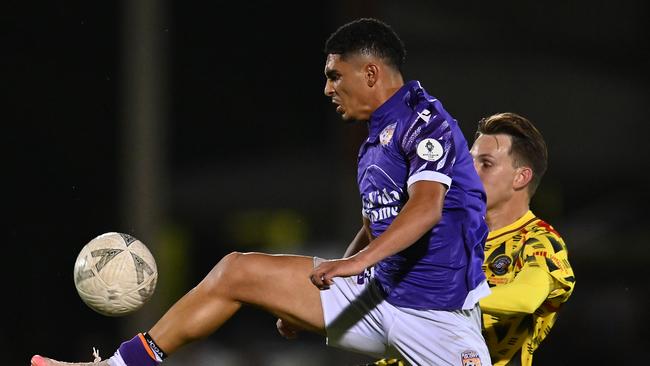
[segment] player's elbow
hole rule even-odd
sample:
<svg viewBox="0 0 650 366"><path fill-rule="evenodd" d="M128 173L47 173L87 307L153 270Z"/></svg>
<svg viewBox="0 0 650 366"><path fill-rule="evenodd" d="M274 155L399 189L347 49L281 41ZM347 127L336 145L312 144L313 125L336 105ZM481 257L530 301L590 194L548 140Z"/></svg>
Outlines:
<svg viewBox="0 0 650 366"><path fill-rule="evenodd" d="M423 212L421 218L423 226L427 228L427 229L431 229L432 228L439 223L442 217L442 213L440 210L432 209L434 210L430 209Z"/></svg>

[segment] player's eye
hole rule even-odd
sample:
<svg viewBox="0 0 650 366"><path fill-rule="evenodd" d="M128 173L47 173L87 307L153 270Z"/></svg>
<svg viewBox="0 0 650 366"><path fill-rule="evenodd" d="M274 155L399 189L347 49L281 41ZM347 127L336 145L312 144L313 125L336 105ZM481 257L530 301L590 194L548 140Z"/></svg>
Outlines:
<svg viewBox="0 0 650 366"><path fill-rule="evenodd" d="M336 72L329 72L327 73L326 74L326 78L330 81L334 82L339 80L340 78L340 74Z"/></svg>

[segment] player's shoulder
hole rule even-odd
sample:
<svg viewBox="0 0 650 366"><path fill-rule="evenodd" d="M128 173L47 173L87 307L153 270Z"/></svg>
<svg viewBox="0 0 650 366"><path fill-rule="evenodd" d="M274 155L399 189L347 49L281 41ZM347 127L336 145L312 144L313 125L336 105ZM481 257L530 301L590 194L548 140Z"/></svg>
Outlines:
<svg viewBox="0 0 650 366"><path fill-rule="evenodd" d="M411 105L405 110L400 119L397 120L395 133L405 138L405 143L411 142L421 136L434 134L437 140L444 140L452 137L452 132L458 123L441 105L437 99L421 99L416 105Z"/></svg>
<svg viewBox="0 0 650 366"><path fill-rule="evenodd" d="M525 226L526 231L528 231L531 235L529 236L544 236L551 235L556 237L562 239L562 235L547 221L535 215L534 219L530 220Z"/></svg>
<svg viewBox="0 0 650 366"><path fill-rule="evenodd" d="M538 243L544 245L548 245L552 246L555 252L566 250L566 245L562 236L553 226L546 221L536 216L526 224L524 229L526 233L526 244Z"/></svg>
<svg viewBox="0 0 650 366"><path fill-rule="evenodd" d="M446 122L449 124L457 124L457 122L448 112L443 106L442 102L436 97L428 93L425 88L421 85L419 81L415 80L406 84L409 89L407 96L402 100L405 102L407 113L411 117L416 117L407 119L401 122L408 125L420 122L427 125L433 123L439 123Z"/></svg>

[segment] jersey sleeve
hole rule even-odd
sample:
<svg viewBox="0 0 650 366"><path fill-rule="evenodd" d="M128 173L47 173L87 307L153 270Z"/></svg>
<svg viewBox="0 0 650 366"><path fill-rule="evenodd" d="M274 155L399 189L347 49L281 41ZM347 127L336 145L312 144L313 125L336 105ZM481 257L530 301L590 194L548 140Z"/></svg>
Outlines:
<svg viewBox="0 0 650 366"><path fill-rule="evenodd" d="M517 275L512 282L491 288L491 294L480 300L480 307L485 313L492 314L508 315L516 313L532 314L547 298L553 287L553 278L545 271L539 267L531 266L525 266Z"/></svg>
<svg viewBox="0 0 650 366"><path fill-rule="evenodd" d="M572 268L568 260L568 253L564 242L561 237L553 232L553 231L545 231L538 234L534 234L526 241L521 257L524 263L524 267L537 267L542 269L551 275L555 281L555 285L548 298L558 305L567 300L573 290L575 280Z"/></svg>
<svg viewBox="0 0 650 366"><path fill-rule="evenodd" d="M407 159L409 166L407 186L421 180L436 181L450 187L452 180L452 171L456 156L455 146L451 126L447 120L440 114L436 114L436 110L432 107L422 109L416 114L412 122L406 129L401 141L401 148Z"/></svg>

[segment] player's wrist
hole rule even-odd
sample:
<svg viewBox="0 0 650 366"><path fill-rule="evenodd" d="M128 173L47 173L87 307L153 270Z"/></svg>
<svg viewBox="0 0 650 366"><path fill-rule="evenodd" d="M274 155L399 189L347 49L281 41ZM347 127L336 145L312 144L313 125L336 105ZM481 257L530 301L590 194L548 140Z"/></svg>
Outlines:
<svg viewBox="0 0 650 366"><path fill-rule="evenodd" d="M372 266L380 260L374 258L375 254L367 247L358 252L354 255L348 258L354 262L356 267L358 267L359 271L363 271L367 268Z"/></svg>

